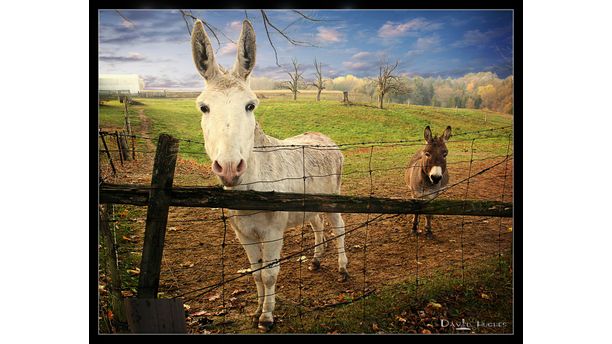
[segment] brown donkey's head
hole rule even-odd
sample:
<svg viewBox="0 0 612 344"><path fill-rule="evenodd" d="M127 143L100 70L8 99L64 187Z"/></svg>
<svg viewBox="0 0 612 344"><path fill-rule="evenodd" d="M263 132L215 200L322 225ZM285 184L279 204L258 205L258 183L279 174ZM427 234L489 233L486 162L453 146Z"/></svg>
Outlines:
<svg viewBox="0 0 612 344"><path fill-rule="evenodd" d="M433 137L429 126L427 126L424 131L424 137L426 141L426 146L423 148L421 157L422 161L422 171L429 179L431 183L436 184L441 180L446 170L446 158L448 151L446 143L451 136L451 127L448 125L443 134L439 137Z"/></svg>

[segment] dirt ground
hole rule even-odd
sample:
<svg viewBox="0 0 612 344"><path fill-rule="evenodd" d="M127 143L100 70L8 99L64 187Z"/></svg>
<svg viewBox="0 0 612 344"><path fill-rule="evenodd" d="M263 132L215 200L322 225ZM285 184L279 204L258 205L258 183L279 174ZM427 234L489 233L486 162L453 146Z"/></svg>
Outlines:
<svg viewBox="0 0 612 344"><path fill-rule="evenodd" d="M329 243L318 272L311 272L307 269L313 250L300 259L300 255L282 263L277 284L277 304L276 321L281 323L289 317L296 316L297 305L301 304L307 309L338 302L340 295L360 296L365 290L380 290L389 285L416 278L417 270L421 280L440 275L461 276L462 247L465 266L512 252L512 219L451 216L435 216L433 222L434 239L430 240L421 235L417 237L410 232L411 215L343 214L347 231L345 243L348 259L349 281L344 283L337 282L337 256L334 243ZM170 209L162 267L160 286L162 297L183 296L187 305L189 332L196 333L220 331L218 326L206 324L209 320L226 323L225 332L240 332L251 324L249 315L257 306L255 285L250 275L239 278L206 293L194 292L208 286L237 277L249 266L247 257L228 222L226 229L221 219L222 209L174 207ZM467 199L502 200L512 202L512 177L513 165L510 161L470 180ZM139 153L136 161L127 161L121 166L116 158L115 164L119 172L116 177L112 177L107 159L101 156L102 174L106 182L150 184L153 155ZM408 198L409 194L403 180L403 171L397 171L397 178L373 175L373 192L376 197ZM309 226L302 231L301 227L286 230L282 258L314 244L314 236ZM180 181L201 178L213 180L210 167L188 160L178 159L174 185L181 185ZM368 195L370 187L368 176L361 179L351 179L343 182L343 188L353 194ZM450 164L451 184L468 176L468 163ZM144 214L142 218L128 219L134 223L133 239L141 248L144 234ZM463 183L442 194L441 198L464 199L467 184ZM472 174L501 161L499 159L473 162ZM141 114L141 135L148 134L148 120ZM377 219L366 227L353 229L368 220ZM155 149L154 143L142 143L150 151ZM326 223L326 237L330 237L329 223ZM224 232L226 233L226 247L222 248ZM425 225L422 217L420 227Z"/></svg>

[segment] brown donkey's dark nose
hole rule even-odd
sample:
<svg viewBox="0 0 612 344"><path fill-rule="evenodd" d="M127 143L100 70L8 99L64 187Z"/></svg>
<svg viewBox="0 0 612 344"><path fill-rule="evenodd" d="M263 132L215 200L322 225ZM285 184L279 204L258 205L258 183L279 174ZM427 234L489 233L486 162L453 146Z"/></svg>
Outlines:
<svg viewBox="0 0 612 344"><path fill-rule="evenodd" d="M431 175L430 177L433 183L433 184L437 184L442 178L442 176L436 175Z"/></svg>

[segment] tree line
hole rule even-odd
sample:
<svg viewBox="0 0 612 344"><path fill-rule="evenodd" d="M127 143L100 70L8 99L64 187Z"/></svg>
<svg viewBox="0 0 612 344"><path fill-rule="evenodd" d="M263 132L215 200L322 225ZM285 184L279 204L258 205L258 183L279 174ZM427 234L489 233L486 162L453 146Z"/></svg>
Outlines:
<svg viewBox="0 0 612 344"><path fill-rule="evenodd" d="M294 58L290 71L285 72L290 76L290 81L278 81L263 77L253 77L251 81L251 88L256 90L273 89L290 89L296 99L300 89L317 90L317 100L321 99L320 94L323 89L345 91L375 103L382 109L386 103L395 103L455 108L483 109L505 113L513 114L513 93L514 81L512 75L502 79L492 72L470 73L458 78L429 77L402 75L396 73L398 62L390 63L383 61L377 66L378 72L375 76L362 78L351 75L342 76L334 78L325 78L322 64L314 60L315 72L309 79L303 78L304 68Z"/></svg>

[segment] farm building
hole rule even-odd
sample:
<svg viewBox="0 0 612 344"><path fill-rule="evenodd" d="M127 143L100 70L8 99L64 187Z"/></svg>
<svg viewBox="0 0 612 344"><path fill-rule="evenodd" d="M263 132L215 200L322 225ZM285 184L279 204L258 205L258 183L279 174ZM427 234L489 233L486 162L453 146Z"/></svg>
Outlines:
<svg viewBox="0 0 612 344"><path fill-rule="evenodd" d="M121 91L125 92L128 91L132 94L137 94L144 89L144 83L143 79L136 74L99 74L99 92L114 92Z"/></svg>

